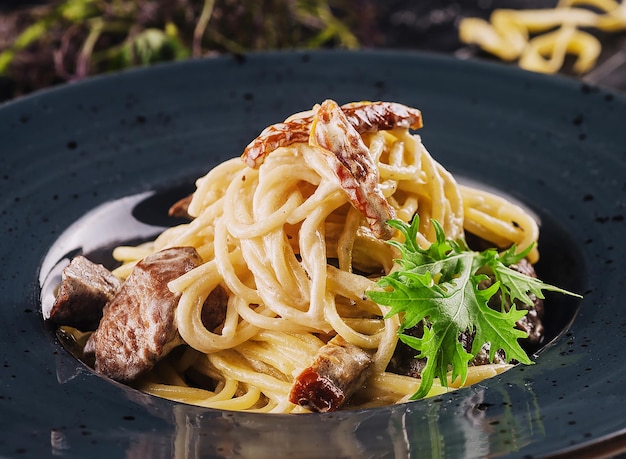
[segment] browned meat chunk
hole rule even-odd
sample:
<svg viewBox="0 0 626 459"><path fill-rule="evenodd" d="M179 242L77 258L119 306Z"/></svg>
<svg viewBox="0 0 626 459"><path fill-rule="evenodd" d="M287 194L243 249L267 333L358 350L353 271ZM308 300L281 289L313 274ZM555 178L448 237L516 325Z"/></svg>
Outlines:
<svg viewBox="0 0 626 459"><path fill-rule="evenodd" d="M398 341L394 353L387 367L387 371L398 374L419 378L426 364L426 358L416 358L415 355L419 352L408 345L399 340ZM423 323L419 322L416 326L404 331L405 334L418 338L423 338Z"/></svg>
<svg viewBox="0 0 626 459"><path fill-rule="evenodd" d="M201 312L201 320L205 328L210 331L213 331L221 325L222 325L226 317L228 298L228 293L222 286L218 285L207 297L203 305Z"/></svg>
<svg viewBox="0 0 626 459"><path fill-rule="evenodd" d="M372 361L371 356L359 347L349 343L338 335L320 349L313 364L305 369L295 380L290 393L290 401L316 412L326 412L338 410L363 383L367 376L367 371Z"/></svg>
<svg viewBox="0 0 626 459"><path fill-rule="evenodd" d="M352 102L341 106L342 111L345 113L350 122L360 134L382 130L390 130L396 128L411 128L416 130L423 127L423 122L420 110L399 103L391 102Z"/></svg>
<svg viewBox="0 0 626 459"><path fill-rule="evenodd" d="M478 352L474 358L470 363L470 365L475 366L486 365L490 363L502 364L507 362L505 353L499 348L494 354L492 363L489 356L490 350L490 343L485 343ZM474 334L467 333L463 333L460 338L464 348L468 353L472 348L474 338Z"/></svg>
<svg viewBox="0 0 626 459"><path fill-rule="evenodd" d="M183 198L179 200L170 207L167 214L171 217L188 219L192 219L188 212L189 206L193 197L193 194Z"/></svg>
<svg viewBox="0 0 626 459"><path fill-rule="evenodd" d="M149 369L172 349L181 342L173 317L180 296L168 290L167 283L201 264L202 260L193 247L178 247L163 250L147 257L136 265L118 293L105 307L103 317L97 330L92 334L85 347L85 354L94 353L96 371L120 381L130 381Z"/></svg>
<svg viewBox="0 0 626 459"><path fill-rule="evenodd" d="M417 351L403 342L398 341L396 348L388 366L387 371L412 377L419 378L427 362L426 358L416 358ZM490 363L507 363L505 354L502 350L498 350L494 355L493 362L490 362L489 355L490 346L487 342L480 350L469 364L474 366L485 365ZM473 334L463 333L460 337L463 347L467 352L471 351L474 337ZM423 337L423 327L421 321L417 326L405 331L406 334L419 338Z"/></svg>
<svg viewBox="0 0 626 459"><path fill-rule="evenodd" d="M345 114L335 102L327 100L320 107L313 123L309 142L323 151L326 160L335 174L342 188L346 193L353 206L363 214L376 237L383 239L389 239L394 234L394 230L386 224L387 220L394 218L396 214L380 190L378 169L361 137L349 121Z"/></svg>
<svg viewBox="0 0 626 459"><path fill-rule="evenodd" d="M389 102L357 102L340 106L342 110L350 123L360 134L382 130L389 130L397 127L419 129L423 124L420 110L397 103ZM250 167L257 168L264 162L266 156L277 148L287 146L299 142L308 142L309 134L315 115L301 118L296 118L267 127L262 133L247 146L242 156L243 161Z"/></svg>
<svg viewBox="0 0 626 459"><path fill-rule="evenodd" d="M102 265L96 264L79 255L74 258L62 273L62 281L54 303L49 311L47 319L59 324L68 325L84 331L96 329L102 316L104 305L113 298L120 288L120 282L113 274Z"/></svg>
<svg viewBox="0 0 626 459"><path fill-rule="evenodd" d="M291 145L295 143L307 143L309 138L309 133L313 116L304 118L298 118L269 126L262 131L260 135L249 144L245 149L242 155L242 159L249 167L258 168L262 165L268 155L277 148Z"/></svg>

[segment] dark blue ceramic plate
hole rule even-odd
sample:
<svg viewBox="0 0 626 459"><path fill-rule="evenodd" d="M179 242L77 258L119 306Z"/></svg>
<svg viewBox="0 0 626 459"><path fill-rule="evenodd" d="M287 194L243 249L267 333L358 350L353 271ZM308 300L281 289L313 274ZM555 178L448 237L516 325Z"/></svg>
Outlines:
<svg viewBox="0 0 626 459"><path fill-rule="evenodd" d="M537 75L502 66L408 53L324 52L320 53L273 53L187 62L97 78L35 94L0 107L0 261L0 455L12 457L283 457L535 457L595 453L625 447L626 343L625 281L626 263L626 97L577 82ZM62 347L42 320L40 298L42 284L45 301L57 261L80 252L105 260L108 249L117 242L146 238L172 222L164 216L168 205L191 189L193 179L226 158L240 155L244 146L266 126L329 97L339 101L392 100L420 108L425 118L422 140L435 157L457 175L499 189L529 206L542 220L540 275L547 281L584 294L584 300L550 296L548 329L552 342L538 354L535 365L515 368L497 378L441 397L398 406L363 411L295 416L247 414L201 409L148 396L95 375Z"/></svg>

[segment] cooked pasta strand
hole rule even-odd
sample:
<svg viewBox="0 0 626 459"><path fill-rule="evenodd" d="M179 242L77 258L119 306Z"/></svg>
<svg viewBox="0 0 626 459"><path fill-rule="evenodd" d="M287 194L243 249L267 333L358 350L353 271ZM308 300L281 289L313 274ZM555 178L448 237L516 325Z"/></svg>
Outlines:
<svg viewBox="0 0 626 459"><path fill-rule="evenodd" d="M367 351L373 359L366 385L354 397L364 407L405 401L419 387L419 379L393 374L386 370L397 346L400 318L368 299L365 292L376 287L376 280L393 269L396 250L373 235L363 214L350 201L320 150L302 141L272 151L257 170L236 159L224 162L199 179L187 212L194 218L187 224L166 230L153 242L134 247L118 247L113 255L124 264L115 273L124 278L137 261L156 250L183 245L195 247L205 262L168 284L171 291L181 295L175 317L177 329L189 350L175 363L146 377L139 385L142 390L161 397L212 408L266 412L306 412L287 398L295 376L311 363L326 341L337 335ZM454 177L430 155L418 136L405 127L365 133L361 136L378 170L380 190L399 219L408 222L418 213L421 226L417 242L425 248L436 238L432 220L440 222L448 238L462 238L467 230L499 247L514 244L521 250L538 240L538 225L524 209L495 194L457 183ZM206 330L202 318L205 301L217 287L228 293L224 324L213 330ZM189 387L182 373L191 369L216 382L212 390ZM509 366L470 367L467 385L498 373ZM451 390L435 384L430 395ZM531 257L535 262L539 252L534 248Z"/></svg>

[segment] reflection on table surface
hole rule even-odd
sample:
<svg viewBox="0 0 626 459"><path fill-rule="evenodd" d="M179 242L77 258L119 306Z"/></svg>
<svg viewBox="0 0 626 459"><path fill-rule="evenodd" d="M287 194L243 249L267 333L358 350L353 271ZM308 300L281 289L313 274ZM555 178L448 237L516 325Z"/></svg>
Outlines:
<svg viewBox="0 0 626 459"><path fill-rule="evenodd" d="M421 401L380 409L357 412L343 411L325 415L275 415L221 411L174 403L151 396L128 387L122 389L128 399L165 421L166 427L152 432L127 430L127 435L119 435L118 442L125 458L168 457L195 459L206 457L221 458L249 457L274 459L278 450L285 457L312 458L331 457L499 457L518 450L529 443L545 436L541 411L534 393L520 373L505 384L496 384L487 399L485 388L478 384L445 398L435 397ZM82 429L60 429L50 431L50 448L53 455L71 454L73 450L80 450L85 440L96 441L100 433L94 432L86 439ZM89 370L64 355L58 357L57 378L61 384L68 384L78 375ZM415 410L416 403L428 405L426 410ZM456 411L457 416L444 416L450 410ZM516 400L514 417L512 400ZM378 432L376 438L372 438L372 432Z"/></svg>

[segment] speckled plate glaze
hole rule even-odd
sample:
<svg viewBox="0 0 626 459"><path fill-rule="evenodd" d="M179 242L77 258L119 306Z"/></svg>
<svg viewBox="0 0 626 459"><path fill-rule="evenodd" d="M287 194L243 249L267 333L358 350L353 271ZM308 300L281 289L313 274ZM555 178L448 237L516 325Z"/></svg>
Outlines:
<svg viewBox="0 0 626 459"><path fill-rule="evenodd" d="M576 81L542 76L499 65L454 60L440 56L392 52L326 52L314 53L272 53L184 62L102 77L38 93L0 107L0 306L0 455L10 457L230 457L445 457L539 457L595 454L626 447L626 367L623 362L626 345L626 311L624 304L626 245L626 97ZM393 100L421 108L426 124L420 135L430 152L453 173L503 191L531 208L542 220L540 275L546 280L585 294L582 301L550 296L552 342L539 353L533 366L517 367L499 377L438 398L374 410L293 416L233 413L198 408L154 398L95 375L65 350L42 320L40 296L58 260L79 252L105 256L107 248L119 241L150 236L169 223L164 210L178 196L189 191L194 179L222 160L235 156L267 125L327 98L343 102L358 100Z"/></svg>

